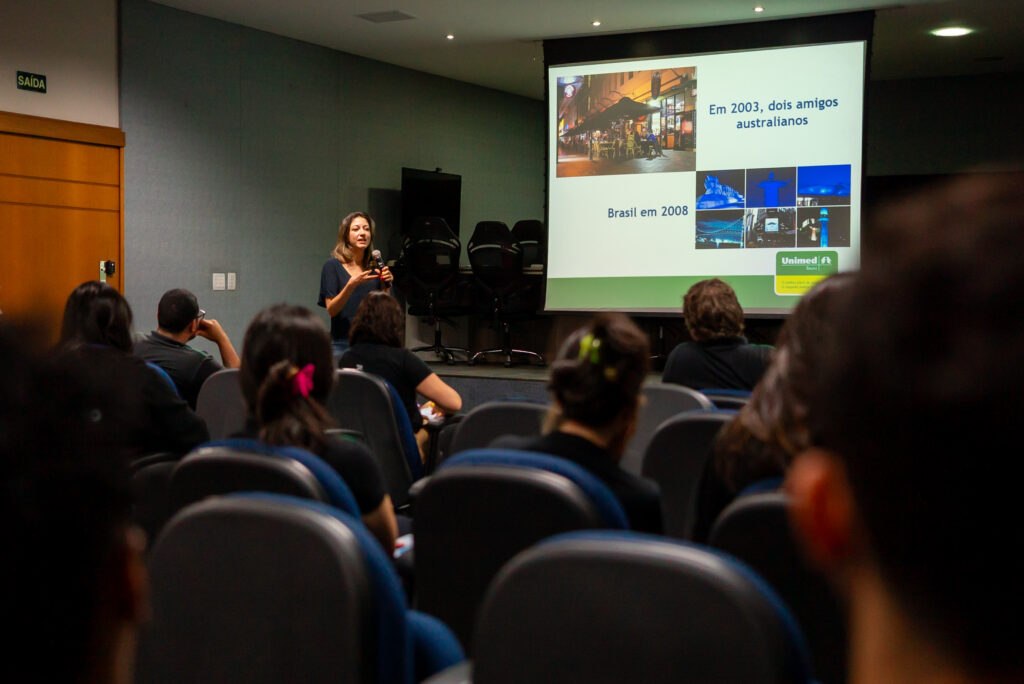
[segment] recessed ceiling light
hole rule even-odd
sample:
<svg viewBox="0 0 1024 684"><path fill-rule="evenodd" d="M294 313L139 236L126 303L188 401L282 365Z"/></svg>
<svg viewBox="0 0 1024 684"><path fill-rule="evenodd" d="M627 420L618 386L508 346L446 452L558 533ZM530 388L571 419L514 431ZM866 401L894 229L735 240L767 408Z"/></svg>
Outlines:
<svg viewBox="0 0 1024 684"><path fill-rule="evenodd" d="M972 29L964 27L945 27L943 28L935 29L931 31L931 34L940 37L958 37L973 33Z"/></svg>
<svg viewBox="0 0 1024 684"><path fill-rule="evenodd" d="M450 40L454 40L455 36L454 35L450 33L446 35L446 39Z"/></svg>
<svg viewBox="0 0 1024 684"><path fill-rule="evenodd" d="M764 7L760 5L758 5L753 8L754 13L760 13L764 11Z"/></svg>
<svg viewBox="0 0 1024 684"><path fill-rule="evenodd" d="M597 27L601 25L601 21L596 19L591 22L592 26Z"/></svg>

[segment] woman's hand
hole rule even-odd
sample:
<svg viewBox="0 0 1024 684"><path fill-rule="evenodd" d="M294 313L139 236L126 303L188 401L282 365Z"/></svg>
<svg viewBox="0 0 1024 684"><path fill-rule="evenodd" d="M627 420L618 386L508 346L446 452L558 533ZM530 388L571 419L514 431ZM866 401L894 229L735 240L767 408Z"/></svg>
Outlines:
<svg viewBox="0 0 1024 684"><path fill-rule="evenodd" d="M365 283L379 278L378 272L374 269L369 269L350 277L347 285L353 289Z"/></svg>
<svg viewBox="0 0 1024 684"><path fill-rule="evenodd" d="M380 278L388 287L394 281L394 277L390 270L388 266L384 266L380 273Z"/></svg>

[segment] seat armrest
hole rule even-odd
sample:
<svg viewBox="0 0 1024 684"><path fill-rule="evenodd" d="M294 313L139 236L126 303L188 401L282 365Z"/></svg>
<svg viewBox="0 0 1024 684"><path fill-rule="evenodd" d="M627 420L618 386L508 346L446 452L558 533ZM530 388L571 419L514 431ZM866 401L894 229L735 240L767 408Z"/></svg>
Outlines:
<svg viewBox="0 0 1024 684"><path fill-rule="evenodd" d="M430 476L425 476L412 483L408 490L409 504L415 504L415 502L422 490L430 479Z"/></svg>
<svg viewBox="0 0 1024 684"><path fill-rule="evenodd" d="M423 684L471 684L472 680L472 664L469 660L445 669L423 681Z"/></svg>

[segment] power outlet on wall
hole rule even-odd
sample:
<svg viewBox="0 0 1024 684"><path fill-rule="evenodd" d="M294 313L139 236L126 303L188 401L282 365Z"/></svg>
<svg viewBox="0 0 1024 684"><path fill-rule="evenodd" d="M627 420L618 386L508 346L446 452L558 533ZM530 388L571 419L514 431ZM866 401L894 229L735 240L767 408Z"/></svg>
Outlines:
<svg viewBox="0 0 1024 684"><path fill-rule="evenodd" d="M226 289L226 277L225 273L212 273L212 289L215 291L222 291Z"/></svg>

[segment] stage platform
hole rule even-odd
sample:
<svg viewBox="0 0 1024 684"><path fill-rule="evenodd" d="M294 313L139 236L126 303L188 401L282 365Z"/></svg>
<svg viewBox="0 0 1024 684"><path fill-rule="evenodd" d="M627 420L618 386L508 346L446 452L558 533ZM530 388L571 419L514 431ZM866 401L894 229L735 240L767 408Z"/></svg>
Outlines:
<svg viewBox="0 0 1024 684"><path fill-rule="evenodd" d="M505 368L500 362L481 364L470 366L464 363L449 365L442 362L428 362L429 367L433 370L458 392L463 400L463 413L489 401L499 400L550 403L546 385L550 371L550 366L521 365ZM660 382L660 375L652 373L647 382Z"/></svg>

